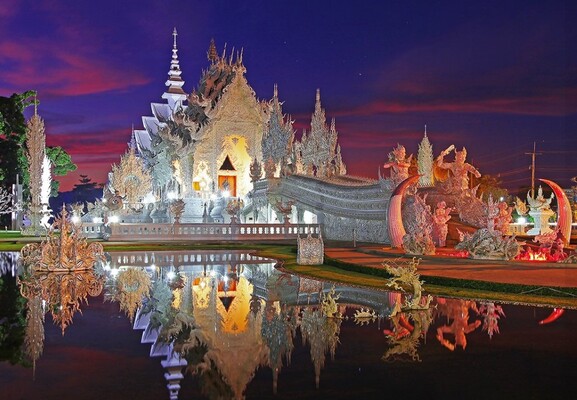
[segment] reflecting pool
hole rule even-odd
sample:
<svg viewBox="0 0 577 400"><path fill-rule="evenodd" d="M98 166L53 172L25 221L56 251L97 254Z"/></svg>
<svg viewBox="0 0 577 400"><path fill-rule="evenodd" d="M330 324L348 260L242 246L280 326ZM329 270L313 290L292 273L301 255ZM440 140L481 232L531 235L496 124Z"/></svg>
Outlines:
<svg viewBox="0 0 577 400"><path fill-rule="evenodd" d="M402 311L403 295L397 292L380 291L329 283L287 274L266 259L241 252L174 251L170 252L107 252L107 262L93 271L78 273L45 273L32 276L17 268L18 253L0 253L0 399L140 399L245 398L265 399L320 398L335 399L403 397L436 399L517 398L551 399L572 396L577 388L577 311L465 299L435 297L428 310Z"/></svg>

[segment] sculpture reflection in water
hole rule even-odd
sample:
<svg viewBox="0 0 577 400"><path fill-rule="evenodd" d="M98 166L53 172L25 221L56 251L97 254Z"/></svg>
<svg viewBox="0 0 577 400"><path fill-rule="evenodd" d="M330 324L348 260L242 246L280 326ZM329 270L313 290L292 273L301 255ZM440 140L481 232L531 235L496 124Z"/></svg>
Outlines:
<svg viewBox="0 0 577 400"><path fill-rule="evenodd" d="M480 314L475 301L455 299L444 298L438 297L436 310L440 316L447 316L447 324L437 328L437 339L443 346L452 351L458 346L465 350L467 343L466 335L474 331L483 323L479 319L469 323L469 309L478 314ZM454 336L454 343L445 338L445 334L450 334ZM496 325L493 325L491 332L495 331Z"/></svg>
<svg viewBox="0 0 577 400"><path fill-rule="evenodd" d="M27 299L27 324L25 336L25 352L34 365L43 351L44 337L44 317L46 312L50 312L54 323L60 326L63 336L65 330L72 322L74 314L81 311L81 304L88 302L88 296L94 297L99 295L103 289L104 277L98 270L104 257L102 246L98 243L88 243L77 226L68 220L65 208L55 221L42 243L30 243L23 247L20 254L21 271L17 278L22 296Z"/></svg>
<svg viewBox="0 0 577 400"><path fill-rule="evenodd" d="M271 368L273 392L277 392L282 369L289 365L299 331L303 346L308 347L316 386L320 386L321 372L328 360L337 357L342 324L349 320L359 325L380 324L386 318L391 326L383 331L388 342L381 359L385 361L420 361L419 346L430 331L447 348L466 347L466 335L482 324L490 337L499 332L498 326L499 318L504 315L501 308L493 303L476 303L472 301L440 298L436 300L422 293L422 283L415 271L409 270L390 279L391 287L396 285L401 291L378 291L331 284L288 274L275 268L270 260L253 258L249 255L233 252L227 256L209 253L185 251L143 256L141 261L137 255L113 256L116 263L109 272L110 282L115 283L121 273L130 269L146 272L153 283L148 298L144 296L133 322L134 329L142 329L142 343L151 344L150 356L161 357L170 398L177 399L185 372L194 375L203 394L210 398L242 398L259 368ZM118 299L121 285L110 285ZM442 323L439 329L430 329L436 318ZM146 264L154 264L153 268L142 267ZM472 308L480 315L469 314ZM456 340L450 342L450 335L454 335Z"/></svg>

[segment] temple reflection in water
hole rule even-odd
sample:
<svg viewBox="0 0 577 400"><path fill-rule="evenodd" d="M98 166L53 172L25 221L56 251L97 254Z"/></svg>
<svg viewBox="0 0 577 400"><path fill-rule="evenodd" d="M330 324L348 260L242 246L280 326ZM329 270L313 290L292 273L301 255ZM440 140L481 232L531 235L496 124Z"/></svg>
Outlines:
<svg viewBox="0 0 577 400"><path fill-rule="evenodd" d="M134 329L143 329L142 342L151 345L150 356L161 357L171 398L177 398L184 369L190 371L202 381L209 381L200 385L207 389L218 387L226 393L225 397L240 398L259 367L270 367L273 372L273 389L275 393L281 368L290 362L294 339L299 327L303 342L309 344L311 361L314 366L316 386L319 385L321 370L328 355L334 357L339 338L339 328L348 303L375 311L363 317L373 319L378 315L388 315L393 308L389 303L389 293L346 287L338 287L339 315L327 312L326 305L330 303L336 304L333 285L283 273L268 259L236 251L224 253L179 251L167 253L113 253L109 267L111 277L119 275L124 268L147 268L155 282L149 299L139 311L134 321Z"/></svg>
<svg viewBox="0 0 577 400"><path fill-rule="evenodd" d="M13 292L14 304L23 304L22 351L31 366L36 366L36 382L28 373L15 380L22 367L0 363L0 394L16 395L25 387L30 398L46 391L37 380L45 381L53 369L64 368L57 360L74 360L76 353L82 360L72 370L75 374L101 357L84 359L85 341L96 322L110 324L110 304L103 308L102 298L113 301L120 321L131 320L132 331L127 325L117 335L127 338L137 332L159 370L147 382L158 387L158 391L142 398L189 398L193 381L195 394L211 398L250 398L256 395L289 398L304 391L310 396L345 398L359 393L380 394L383 379L388 375L387 385L392 392L401 393L414 378L423 384L410 389L423 396L440 385L461 396L463 378L471 375L471 365L478 376L494 377L494 368L498 368L505 386L520 384L534 365L548 364L547 374L566 386L541 381L539 388L530 390L547 396L559 393L574 381L568 378L573 373L562 366L577 360L573 344L577 318L574 312L496 304L489 301L435 297L429 309L407 310L405 294L397 292L364 289L303 278L286 273L269 260L242 252L169 251L163 252L108 252L102 267L75 271L39 271L31 276L16 268L18 253L0 253L0 267L4 282L1 312L7 313L6 292ZM115 373L123 383L133 371L121 366L129 357L118 355ZM103 392L112 379L99 368L94 377ZM108 357L117 350L109 348L102 336L101 351ZM107 310L103 320L94 319L93 309ZM45 326L45 315L57 325L57 337L51 326ZM15 321L0 313L2 323ZM54 354L56 336L62 344ZM45 330L48 354L43 354ZM83 308L88 309L88 319L80 315ZM74 348L66 343L81 340ZM5 351L6 341L0 342L0 350ZM529 363L520 363L519 358L533 360ZM73 324L73 319L81 319L80 324Z"/></svg>

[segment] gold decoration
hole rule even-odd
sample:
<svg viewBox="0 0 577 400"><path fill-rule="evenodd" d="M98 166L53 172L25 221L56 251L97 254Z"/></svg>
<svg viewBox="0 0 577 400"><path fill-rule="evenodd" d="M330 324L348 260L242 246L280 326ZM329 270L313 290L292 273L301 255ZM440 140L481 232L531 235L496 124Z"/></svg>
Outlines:
<svg viewBox="0 0 577 400"><path fill-rule="evenodd" d="M136 156L134 148L130 148L121 158L119 165L114 164L112 167L112 172L109 184L113 188L115 193L123 198L130 204L138 204L152 188L152 179L149 172L144 166L142 159Z"/></svg>
<svg viewBox="0 0 577 400"><path fill-rule="evenodd" d="M65 330L72 322L73 317L76 312L81 312L80 306L82 302L88 303L88 296L95 297L99 295L103 288L104 280L102 276L95 274L93 270L80 270L68 272L37 271L32 274L21 279L21 294L30 301L38 297L46 302L46 309L50 310L54 323L60 326L63 334Z"/></svg>
<svg viewBox="0 0 577 400"><path fill-rule="evenodd" d="M401 313L396 313L390 316L393 326L393 331L386 331L387 335L387 340L392 347L387 350L381 359L387 361L401 360L406 355L413 361L421 361L417 351L420 343L420 339L425 337L427 331L432 320L432 313L430 308L423 310L413 310ZM413 322L412 326L410 321Z"/></svg>
<svg viewBox="0 0 577 400"><path fill-rule="evenodd" d="M125 312L132 323L137 309L142 306L144 298L150 298L151 281L150 277L146 271L132 268L130 269L124 270L119 273L116 280L117 292L113 299L119 302L121 310Z"/></svg>
<svg viewBox="0 0 577 400"><path fill-rule="evenodd" d="M36 362L40 357L43 351L45 337L44 326L44 313L42 305L42 300L38 295L28 299L27 305L26 328L24 342L24 351L26 355L32 362L34 371L33 373L35 376L35 370Z"/></svg>
<svg viewBox="0 0 577 400"><path fill-rule="evenodd" d="M63 206L60 217L56 218L46 238L40 243L30 243L24 246L21 250L22 262L27 266L31 268L30 272L33 274L36 272L68 272L92 269L97 261L104 261L104 252L101 243L88 243L86 239L79 228L68 220L66 210Z"/></svg>
<svg viewBox="0 0 577 400"><path fill-rule="evenodd" d="M420 259L414 258L403 265L389 265L387 262L382 264L387 272L393 276L386 285L388 287L405 292L408 290L413 292L412 293L411 297L406 299L402 310L421 309L428 309L432 298L431 294L424 297L422 297L422 286L424 282L420 280L420 276L417 272L417 269Z"/></svg>

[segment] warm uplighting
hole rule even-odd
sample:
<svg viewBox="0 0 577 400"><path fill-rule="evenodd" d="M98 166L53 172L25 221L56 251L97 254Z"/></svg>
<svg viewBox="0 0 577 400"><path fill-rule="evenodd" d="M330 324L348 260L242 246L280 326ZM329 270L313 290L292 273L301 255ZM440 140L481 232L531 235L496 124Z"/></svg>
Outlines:
<svg viewBox="0 0 577 400"><path fill-rule="evenodd" d="M142 201L145 205L148 204L154 203L156 200L156 198L152 192L149 192L143 199Z"/></svg>

